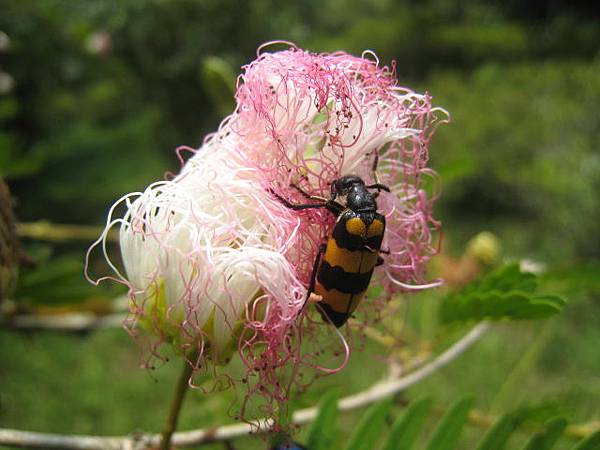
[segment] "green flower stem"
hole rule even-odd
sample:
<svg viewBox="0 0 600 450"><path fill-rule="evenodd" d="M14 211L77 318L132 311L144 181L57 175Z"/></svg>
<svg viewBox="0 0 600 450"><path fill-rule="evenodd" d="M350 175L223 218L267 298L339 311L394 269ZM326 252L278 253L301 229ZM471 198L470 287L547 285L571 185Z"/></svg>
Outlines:
<svg viewBox="0 0 600 450"><path fill-rule="evenodd" d="M271 442L273 446L276 446L288 442L290 438L290 431L289 427L290 427L292 423L290 411L288 404L282 400L278 403L278 407L277 416L278 414L277 424L280 430L272 437Z"/></svg>
<svg viewBox="0 0 600 450"><path fill-rule="evenodd" d="M280 425L282 429L286 429L287 426L291 423L288 404L285 402L279 402L278 406L278 410L279 424Z"/></svg>
<svg viewBox="0 0 600 450"><path fill-rule="evenodd" d="M188 390L188 384L193 371L193 366L188 361L184 359L184 364L177 383L175 393L171 405L169 416L168 416L161 434L161 442L158 450L170 450L170 447L172 436L176 428L179 416L185 395ZM189 359L194 362L197 358L197 352L194 352Z"/></svg>

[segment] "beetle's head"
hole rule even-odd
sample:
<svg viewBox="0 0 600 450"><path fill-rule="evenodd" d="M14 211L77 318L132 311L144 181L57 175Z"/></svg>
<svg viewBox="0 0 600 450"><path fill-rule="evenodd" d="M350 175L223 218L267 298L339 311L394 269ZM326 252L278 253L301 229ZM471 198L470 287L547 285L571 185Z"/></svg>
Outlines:
<svg viewBox="0 0 600 450"><path fill-rule="evenodd" d="M354 187L358 185L364 186L365 184L363 180L359 177L354 175L348 175L340 178L334 181L331 186L331 193L340 196L344 196L348 194L352 189Z"/></svg>

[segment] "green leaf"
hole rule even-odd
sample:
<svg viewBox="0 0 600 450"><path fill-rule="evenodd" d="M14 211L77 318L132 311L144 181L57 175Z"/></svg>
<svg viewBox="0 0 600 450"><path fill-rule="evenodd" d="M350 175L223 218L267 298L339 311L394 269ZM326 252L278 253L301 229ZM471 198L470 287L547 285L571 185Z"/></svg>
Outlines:
<svg viewBox="0 0 600 450"><path fill-rule="evenodd" d="M374 443L377 442L381 434L381 430L384 425L385 419L391 406L391 400L388 399L380 402L369 408L356 428L349 441L346 450L370 450L374 448Z"/></svg>
<svg viewBox="0 0 600 450"><path fill-rule="evenodd" d="M434 430L433 435L426 448L428 450L451 450L456 446L461 431L467 419L469 411L473 401L470 396L466 396L454 403L440 421L436 429Z"/></svg>
<svg viewBox="0 0 600 450"><path fill-rule="evenodd" d="M560 312L566 302L560 296L536 293L538 285L536 275L521 272L517 264L511 264L503 267L466 286L463 290L449 294L443 302L440 311L441 321L447 323L461 321L492 319L497 320L505 318L517 320L525 320L546 318Z"/></svg>
<svg viewBox="0 0 600 450"><path fill-rule="evenodd" d="M77 304L91 298L98 298L102 296L99 291L82 277L83 265L80 254L73 254L62 255L40 264L35 268L20 271L20 275L15 294L17 300L39 305L46 304L62 305L69 304Z"/></svg>
<svg viewBox="0 0 600 450"><path fill-rule="evenodd" d="M584 439L574 446L571 450L596 450L600 449L600 431L597 431Z"/></svg>
<svg viewBox="0 0 600 450"><path fill-rule="evenodd" d="M536 425L543 425L548 423L553 418L568 414L568 410L565 407L553 400L542 400L540 403L523 406L519 408L513 413L518 416L521 422L527 422ZM546 331L542 331L543 334Z"/></svg>
<svg viewBox="0 0 600 450"><path fill-rule="evenodd" d="M413 402L404 414L395 421L393 425L389 436L382 450L410 450L416 439L424 423L432 403L431 398L426 397Z"/></svg>
<svg viewBox="0 0 600 450"><path fill-rule="evenodd" d="M501 450L505 447L506 443L518 425L519 421L514 414L505 414L498 419L491 428L487 431L482 440L476 450Z"/></svg>
<svg viewBox="0 0 600 450"><path fill-rule="evenodd" d="M326 450L332 448L336 438L336 422L338 414L337 403L338 396L336 392L328 392L323 397L319 403L319 411L316 419L311 427L307 441L307 447L312 450Z"/></svg>
<svg viewBox="0 0 600 450"><path fill-rule="evenodd" d="M206 91L220 115L225 116L233 113L234 103L234 98L236 87L236 78L234 72L230 66L224 59L215 56L206 58L202 61L201 72L201 78Z"/></svg>
<svg viewBox="0 0 600 450"><path fill-rule="evenodd" d="M560 418L555 418L549 421L545 430L533 436L523 448L523 450L551 450L562 434L567 425L566 419L559 417Z"/></svg>

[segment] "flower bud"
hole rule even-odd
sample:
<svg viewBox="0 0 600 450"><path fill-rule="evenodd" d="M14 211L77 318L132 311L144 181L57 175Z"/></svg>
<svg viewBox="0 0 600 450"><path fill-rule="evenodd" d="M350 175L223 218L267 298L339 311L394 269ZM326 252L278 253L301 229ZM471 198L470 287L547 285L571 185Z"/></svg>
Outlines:
<svg viewBox="0 0 600 450"><path fill-rule="evenodd" d="M479 233L468 242L466 248L466 253L471 256L476 258L483 263L487 265L492 265L498 261L501 251L501 241L493 233L485 231Z"/></svg>

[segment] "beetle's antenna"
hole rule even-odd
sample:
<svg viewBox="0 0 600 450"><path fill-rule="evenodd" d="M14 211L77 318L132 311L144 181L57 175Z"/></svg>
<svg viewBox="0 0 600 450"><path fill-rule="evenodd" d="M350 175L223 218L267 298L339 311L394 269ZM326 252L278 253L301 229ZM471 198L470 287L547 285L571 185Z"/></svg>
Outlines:
<svg viewBox="0 0 600 450"><path fill-rule="evenodd" d="M365 186L367 187L365 188L373 189L377 189L378 191L378 193L383 190L383 191L390 192L390 188L386 185L378 183L374 184Z"/></svg>
<svg viewBox="0 0 600 450"><path fill-rule="evenodd" d="M373 189L377 189L378 192L382 191L390 192L389 187L379 182L379 179L377 173L377 169L379 161L379 154L377 150L373 150L374 155L375 153L374 159L372 165L372 170L374 183L370 185L366 185L366 188Z"/></svg>
<svg viewBox="0 0 600 450"><path fill-rule="evenodd" d="M304 190L297 185L295 184L291 184L290 186L294 188L299 192L305 197L308 199L318 201L326 202L329 200L325 198L318 196L313 196L304 191Z"/></svg>
<svg viewBox="0 0 600 450"><path fill-rule="evenodd" d="M373 177L375 184L376 185L380 184L379 181L377 173L377 169L379 160L379 155L377 151L378 150L374 150L375 155L372 166Z"/></svg>

